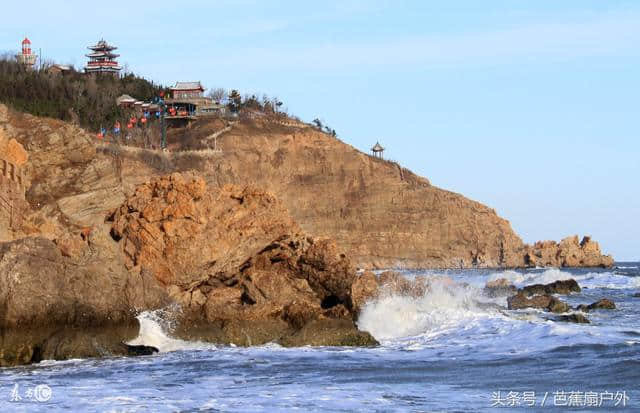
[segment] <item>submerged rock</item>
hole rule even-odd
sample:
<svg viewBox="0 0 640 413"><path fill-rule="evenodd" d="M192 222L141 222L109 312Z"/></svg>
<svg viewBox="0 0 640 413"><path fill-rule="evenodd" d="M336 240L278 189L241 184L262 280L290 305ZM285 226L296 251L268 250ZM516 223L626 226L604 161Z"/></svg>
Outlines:
<svg viewBox="0 0 640 413"><path fill-rule="evenodd" d="M583 312L588 312L595 309L610 309L608 310L616 309L616 306L614 302L610 300L605 298L606 299L601 299L589 305L585 305L583 304L579 305L576 309Z"/></svg>
<svg viewBox="0 0 640 413"><path fill-rule="evenodd" d="M559 316L556 320L560 321L578 323L585 324L589 324L590 322L585 316L579 313L571 313L571 314Z"/></svg>
<svg viewBox="0 0 640 413"><path fill-rule="evenodd" d="M280 340L280 344L287 347L308 345L317 346L375 346L379 344L368 332L359 331L349 320L325 320L313 321L295 333Z"/></svg>
<svg viewBox="0 0 640 413"><path fill-rule="evenodd" d="M152 346L140 345L129 345L123 342L122 344L126 350L128 356L136 356L151 355L159 352L158 348Z"/></svg>
<svg viewBox="0 0 640 413"><path fill-rule="evenodd" d="M508 280L504 278L499 278L499 279L488 281L485 286L484 291L486 295L490 297L494 297L509 296L517 293L517 288Z"/></svg>

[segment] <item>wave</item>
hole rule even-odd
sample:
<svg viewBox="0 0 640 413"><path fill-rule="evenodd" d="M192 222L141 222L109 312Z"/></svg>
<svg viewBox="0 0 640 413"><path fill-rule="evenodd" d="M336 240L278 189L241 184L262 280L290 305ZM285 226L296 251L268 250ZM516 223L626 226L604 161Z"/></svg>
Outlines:
<svg viewBox="0 0 640 413"><path fill-rule="evenodd" d="M128 342L129 345L143 345L156 347L161 352L167 352L181 350L208 349L214 349L217 347L211 343L207 343L196 341L186 341L170 337L169 332L171 329L171 324L167 316L167 310L155 310L153 311L147 311L143 312L137 316L140 326L139 334L136 338Z"/></svg>
<svg viewBox="0 0 640 413"><path fill-rule="evenodd" d="M561 280L574 279L578 282L580 286L592 289L600 288L603 289L635 289L640 288L640 277L632 277L607 271L605 272L591 272L584 274L576 274L556 268L552 268L539 272L528 272L524 273L511 270L504 271L492 274L487 280L488 281L504 278L510 281L519 287L532 284L546 284Z"/></svg>
<svg viewBox="0 0 640 413"><path fill-rule="evenodd" d="M377 340L389 340L418 335L422 335L426 338L432 338L479 317L487 317L492 309L480 308L481 303L478 302L479 290L472 287L459 284L448 284L441 282L433 281L429 290L423 296L415 297L383 292L380 297L365 304L359 316L358 328L370 332Z"/></svg>

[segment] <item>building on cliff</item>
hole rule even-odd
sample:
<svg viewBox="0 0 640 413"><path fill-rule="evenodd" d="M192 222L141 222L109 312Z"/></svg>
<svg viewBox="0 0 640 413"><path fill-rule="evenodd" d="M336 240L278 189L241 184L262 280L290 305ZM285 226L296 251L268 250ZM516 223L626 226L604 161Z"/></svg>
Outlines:
<svg viewBox="0 0 640 413"><path fill-rule="evenodd" d="M205 89L199 81L195 82L177 82L174 86L170 88L171 93L171 97L165 100L167 107L168 116L165 119L172 120L184 120L188 121L197 119L198 117L224 114L224 106L203 95Z"/></svg>
<svg viewBox="0 0 640 413"><path fill-rule="evenodd" d="M379 142L375 142L377 143L371 148L372 154L375 157L381 159L383 159L383 153L385 149L385 148L380 145Z"/></svg>
<svg viewBox="0 0 640 413"><path fill-rule="evenodd" d="M22 46L21 53L17 54L16 57L17 61L29 69L34 69L38 56L32 52L31 41L26 37L22 42Z"/></svg>
<svg viewBox="0 0 640 413"><path fill-rule="evenodd" d="M121 69L116 59L119 55L112 52L118 48L109 44L103 39L95 45L87 47L92 52L86 55L89 59L89 61L85 67L85 73L90 74L110 74L118 77Z"/></svg>

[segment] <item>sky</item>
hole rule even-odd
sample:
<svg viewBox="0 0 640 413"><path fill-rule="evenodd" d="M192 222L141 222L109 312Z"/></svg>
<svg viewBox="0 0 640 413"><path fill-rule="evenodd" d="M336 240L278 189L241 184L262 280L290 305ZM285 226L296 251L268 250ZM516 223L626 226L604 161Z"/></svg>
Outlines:
<svg viewBox="0 0 640 413"><path fill-rule="evenodd" d="M28 1L3 4L3 22L0 26L0 51L15 51L26 34L45 59L82 66L87 46L103 38L119 47L120 60L130 71L166 85L179 81L200 80L208 88L219 87L280 97L289 112L307 121L318 117L338 132L339 138L365 152L378 140L386 149L385 155L430 180L433 184L489 205L507 219L525 242L587 234L599 241L604 252L612 254L618 261L640 260L640 117L638 113L640 85L640 2L636 0L486 0L394 1L326 0L322 2L239 0L124 2Z"/></svg>

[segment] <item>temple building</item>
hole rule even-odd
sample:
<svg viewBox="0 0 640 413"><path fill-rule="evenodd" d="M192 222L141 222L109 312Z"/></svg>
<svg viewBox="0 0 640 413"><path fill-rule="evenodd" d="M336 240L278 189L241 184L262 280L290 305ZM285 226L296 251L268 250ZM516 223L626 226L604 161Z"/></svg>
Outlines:
<svg viewBox="0 0 640 413"><path fill-rule="evenodd" d="M197 82L177 82L174 86L170 88L172 95L173 99L197 99L203 97L204 88L199 81Z"/></svg>
<svg viewBox="0 0 640 413"><path fill-rule="evenodd" d="M35 65L37 59L37 55L32 53L31 45L31 41L26 37L22 42L22 49L21 53L16 55L16 58L18 62L30 69L33 69Z"/></svg>
<svg viewBox="0 0 640 413"><path fill-rule="evenodd" d="M167 107L167 111L168 115L166 119L173 120L194 120L202 116L220 115L224 113L224 106L215 102L210 98L203 95L205 89L199 81L195 82L177 82L174 86L170 88L171 93L171 97L165 100Z"/></svg>
<svg viewBox="0 0 640 413"><path fill-rule="evenodd" d="M105 73L118 76L120 72L121 68L115 59L120 56L112 52L117 49L117 47L110 45L103 38L95 45L87 48L93 52L86 55L89 59L89 61L85 67L85 73Z"/></svg>

